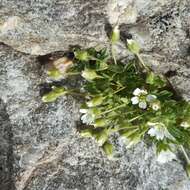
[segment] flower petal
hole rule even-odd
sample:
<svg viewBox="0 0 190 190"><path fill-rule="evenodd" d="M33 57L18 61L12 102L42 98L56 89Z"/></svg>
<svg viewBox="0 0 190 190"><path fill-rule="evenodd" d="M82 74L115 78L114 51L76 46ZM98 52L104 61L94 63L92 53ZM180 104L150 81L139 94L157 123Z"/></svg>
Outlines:
<svg viewBox="0 0 190 190"><path fill-rule="evenodd" d="M87 113L88 109L80 109L79 112L82 113Z"/></svg>
<svg viewBox="0 0 190 190"><path fill-rule="evenodd" d="M152 137L156 136L156 132L155 128L151 128L150 130L149 128L148 134Z"/></svg>
<svg viewBox="0 0 190 190"><path fill-rule="evenodd" d="M154 95L148 94L150 95L147 95L146 99L148 102L152 102L158 98Z"/></svg>
<svg viewBox="0 0 190 190"><path fill-rule="evenodd" d="M94 119L91 114L87 113L83 115L82 114L81 119L83 123L88 125L92 124L92 123Z"/></svg>
<svg viewBox="0 0 190 190"><path fill-rule="evenodd" d="M139 94L146 95L148 94L147 90L141 90L141 93Z"/></svg>
<svg viewBox="0 0 190 190"><path fill-rule="evenodd" d="M162 164L173 160L176 159L176 155L172 152L169 150L165 151L161 151L158 156L157 159L158 162L162 163Z"/></svg>
<svg viewBox="0 0 190 190"><path fill-rule="evenodd" d="M148 132L148 134L152 137L156 137L157 140L163 140L165 136L164 133L164 128L162 132L162 129L158 127L153 127L155 128L151 128Z"/></svg>
<svg viewBox="0 0 190 190"><path fill-rule="evenodd" d="M136 88L133 93L133 95L138 96L141 94L141 90L142 89Z"/></svg>
<svg viewBox="0 0 190 190"><path fill-rule="evenodd" d="M136 97L131 98L132 104L135 105L139 103L139 98L135 96Z"/></svg>
<svg viewBox="0 0 190 190"><path fill-rule="evenodd" d="M139 103L139 108L146 109L147 107L147 103L143 101Z"/></svg>

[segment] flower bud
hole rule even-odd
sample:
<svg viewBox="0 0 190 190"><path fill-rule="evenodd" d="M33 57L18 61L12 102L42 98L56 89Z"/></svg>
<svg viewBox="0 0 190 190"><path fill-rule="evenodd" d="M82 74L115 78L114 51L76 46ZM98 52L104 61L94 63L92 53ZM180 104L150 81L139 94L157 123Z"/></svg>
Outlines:
<svg viewBox="0 0 190 190"><path fill-rule="evenodd" d="M119 41L120 37L120 31L118 26L115 26L112 33L111 40L111 41L113 44Z"/></svg>
<svg viewBox="0 0 190 190"><path fill-rule="evenodd" d="M128 48L131 53L138 54L140 52L140 48L139 44L135 41L131 39L129 40L127 40L127 44Z"/></svg>

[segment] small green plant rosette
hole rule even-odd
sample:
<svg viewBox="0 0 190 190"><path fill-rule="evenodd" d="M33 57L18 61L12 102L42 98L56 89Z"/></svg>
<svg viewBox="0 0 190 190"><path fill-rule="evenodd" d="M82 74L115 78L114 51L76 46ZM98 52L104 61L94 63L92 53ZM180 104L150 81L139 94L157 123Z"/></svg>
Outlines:
<svg viewBox="0 0 190 190"><path fill-rule="evenodd" d="M76 51L75 52L75 58L81 61L88 61L89 59L89 55L87 51L83 50L78 50Z"/></svg>

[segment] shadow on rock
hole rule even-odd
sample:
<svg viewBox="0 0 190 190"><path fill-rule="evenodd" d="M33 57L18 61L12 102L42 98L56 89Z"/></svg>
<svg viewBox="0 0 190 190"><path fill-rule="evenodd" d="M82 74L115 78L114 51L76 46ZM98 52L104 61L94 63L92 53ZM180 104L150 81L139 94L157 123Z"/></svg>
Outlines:
<svg viewBox="0 0 190 190"><path fill-rule="evenodd" d="M0 189L3 190L15 190L13 174L13 150L12 145L13 147L12 136L12 131L10 122L8 114L6 112L5 106L0 98Z"/></svg>

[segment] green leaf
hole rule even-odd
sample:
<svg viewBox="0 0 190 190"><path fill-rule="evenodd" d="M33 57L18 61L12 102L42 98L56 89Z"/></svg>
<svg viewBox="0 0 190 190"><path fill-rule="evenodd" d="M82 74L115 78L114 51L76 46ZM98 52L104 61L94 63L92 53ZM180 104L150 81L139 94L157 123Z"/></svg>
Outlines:
<svg viewBox="0 0 190 190"><path fill-rule="evenodd" d="M108 123L106 119L101 119L103 118L99 119L96 119L94 125L94 127L103 127L107 125Z"/></svg>
<svg viewBox="0 0 190 190"><path fill-rule="evenodd" d="M160 88L166 86L166 81L164 81L161 77L157 75L152 72L151 72L149 73L148 74L146 79L146 83L151 85L156 86Z"/></svg>
<svg viewBox="0 0 190 190"><path fill-rule="evenodd" d="M53 102L54 101L59 97L67 94L68 92L68 91L64 89L66 88L61 87L52 87L52 91L42 97L42 101L47 103L48 102Z"/></svg>
<svg viewBox="0 0 190 190"><path fill-rule="evenodd" d="M171 98L172 95L173 97L173 93L167 90L164 90L158 93L159 99L163 99L163 100Z"/></svg>
<svg viewBox="0 0 190 190"><path fill-rule="evenodd" d="M168 127L168 130L171 135L177 140L177 142L183 145L185 145L185 144L189 146L190 146L190 133L182 128L183 127Z"/></svg>
<svg viewBox="0 0 190 190"><path fill-rule="evenodd" d="M105 153L108 157L112 157L113 155L113 145L111 143L107 142L106 141L102 147Z"/></svg>
<svg viewBox="0 0 190 190"><path fill-rule="evenodd" d="M140 48L139 44L135 41L130 39L131 40L127 40L127 43L128 49L131 53L138 54L139 54L140 50Z"/></svg>
<svg viewBox="0 0 190 190"><path fill-rule="evenodd" d="M121 98L121 101L126 104L129 104L129 99L127 98Z"/></svg>
<svg viewBox="0 0 190 190"><path fill-rule="evenodd" d="M171 148L168 146L170 145L166 144L166 142L161 141L157 141L156 144L156 153L158 154L162 151L166 151Z"/></svg>
<svg viewBox="0 0 190 190"><path fill-rule="evenodd" d="M82 77L89 81L90 81L96 78L100 78L99 77L95 71L90 69L87 69L87 68L83 71L82 72Z"/></svg>
<svg viewBox="0 0 190 190"><path fill-rule="evenodd" d="M121 64L116 65L114 64L110 64L108 69L113 72L116 73L123 73L124 71L124 66Z"/></svg>
<svg viewBox="0 0 190 190"><path fill-rule="evenodd" d="M98 71L102 71L107 69L108 68L108 64L102 61L98 63L98 66L96 70Z"/></svg>
<svg viewBox="0 0 190 190"><path fill-rule="evenodd" d="M84 137L88 137L86 138L90 137L93 137L93 133L92 129L84 129L86 130L82 130L80 133L81 136Z"/></svg>
<svg viewBox="0 0 190 190"><path fill-rule="evenodd" d="M96 96L98 97L95 97L91 100L87 102L88 107L93 107L101 105L104 99L104 97L100 96Z"/></svg>
<svg viewBox="0 0 190 190"><path fill-rule="evenodd" d="M96 133L96 139L99 146L102 146L108 139L108 130L106 129L103 130Z"/></svg>
<svg viewBox="0 0 190 190"><path fill-rule="evenodd" d="M130 129L125 128L127 129L123 132L122 133L121 135L128 138L132 135L134 134L138 135L138 130L139 132L138 128Z"/></svg>

